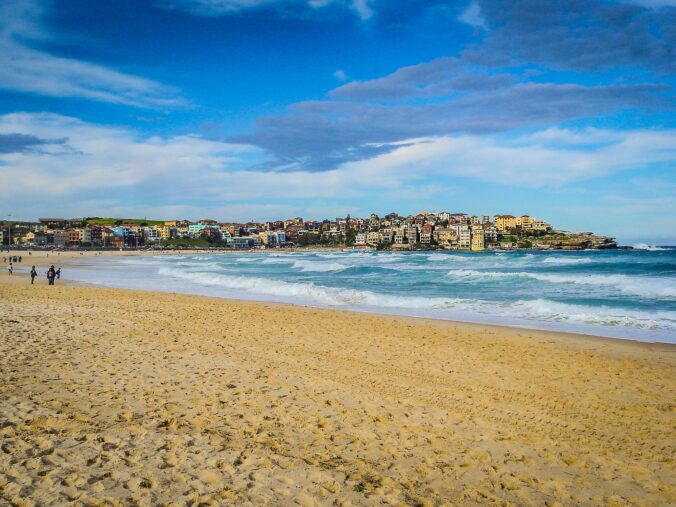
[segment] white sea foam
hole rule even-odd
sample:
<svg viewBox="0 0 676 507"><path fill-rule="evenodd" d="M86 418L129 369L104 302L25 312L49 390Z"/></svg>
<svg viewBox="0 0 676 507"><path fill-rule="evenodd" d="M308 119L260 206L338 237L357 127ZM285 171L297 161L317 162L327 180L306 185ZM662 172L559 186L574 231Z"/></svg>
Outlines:
<svg viewBox="0 0 676 507"><path fill-rule="evenodd" d="M430 315L449 318L482 319L491 316L507 322L532 321L608 326L652 330L676 330L676 312L653 311L649 312L611 308L606 306L592 307L558 302L541 298L498 303L488 301L456 298L406 296L392 295L363 290L328 287L311 283L289 282L258 277L223 275L210 272L188 272L174 268L164 267L159 269L161 275L187 281L197 285L221 288L235 296L245 294L270 297L279 301L299 302L322 306L343 306L367 309L395 310L399 313L422 311L431 311ZM511 276L510 272L497 275Z"/></svg>
<svg viewBox="0 0 676 507"><path fill-rule="evenodd" d="M237 263L250 263L257 262L261 258L253 254L246 257L238 257L233 260Z"/></svg>
<svg viewBox="0 0 676 507"><path fill-rule="evenodd" d="M554 322L567 322L571 323L656 330L662 329L667 330L676 328L676 312L652 312L632 311L624 309L620 310L604 306L594 308L586 306L563 303L544 299L535 299L533 300L519 300L512 303L504 303L501 307L503 312L512 312L513 316L529 319L533 319Z"/></svg>
<svg viewBox="0 0 676 507"><path fill-rule="evenodd" d="M236 291L285 298L298 299L316 304L335 306L362 306L387 308L434 309L449 308L472 301L455 298L434 298L390 295L361 290L327 287L311 283L289 282L260 277L238 276L216 274L209 272L190 272L162 266L159 271L160 275L167 276L192 282L199 285L215 286Z"/></svg>
<svg viewBox="0 0 676 507"><path fill-rule="evenodd" d="M341 271L350 267L344 264L333 262L312 261L302 260L297 260L293 262L292 268L298 269L304 272L320 272Z"/></svg>
<svg viewBox="0 0 676 507"><path fill-rule="evenodd" d="M545 257L543 261L544 264L567 265L584 264L596 262L592 259L580 257Z"/></svg>
<svg viewBox="0 0 676 507"><path fill-rule="evenodd" d="M261 261L262 264L286 264L294 262L294 260L291 255L285 256L274 256L270 255Z"/></svg>
<svg viewBox="0 0 676 507"><path fill-rule="evenodd" d="M638 250L655 251L668 251L669 249L643 243L638 243L633 246L633 248Z"/></svg>
<svg viewBox="0 0 676 507"><path fill-rule="evenodd" d="M455 278L473 279L477 281L486 281L498 278L527 278L555 284L567 284L586 285L611 288L624 293L650 298L676 298L676 283L670 279L642 276L633 276L616 274L600 275L563 275L529 272L502 272L461 269L459 270L449 270L448 276Z"/></svg>

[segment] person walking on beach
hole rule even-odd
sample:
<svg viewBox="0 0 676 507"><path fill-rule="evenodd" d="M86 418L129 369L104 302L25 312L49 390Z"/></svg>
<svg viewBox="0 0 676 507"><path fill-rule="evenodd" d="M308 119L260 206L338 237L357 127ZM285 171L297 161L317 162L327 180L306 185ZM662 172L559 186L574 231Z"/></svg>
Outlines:
<svg viewBox="0 0 676 507"><path fill-rule="evenodd" d="M34 281L37 276L36 266L32 266L32 268L30 272L31 282L31 284L34 284Z"/></svg>
<svg viewBox="0 0 676 507"><path fill-rule="evenodd" d="M60 267L56 270L55 275L56 273L56 279L60 280L61 268Z"/></svg>
<svg viewBox="0 0 676 507"><path fill-rule="evenodd" d="M55 270L53 265L48 269L47 273L48 285L54 285L54 281L56 274Z"/></svg>
<svg viewBox="0 0 676 507"><path fill-rule="evenodd" d="M8 272L10 276L13 275L13 265L11 259L8 266Z"/></svg>

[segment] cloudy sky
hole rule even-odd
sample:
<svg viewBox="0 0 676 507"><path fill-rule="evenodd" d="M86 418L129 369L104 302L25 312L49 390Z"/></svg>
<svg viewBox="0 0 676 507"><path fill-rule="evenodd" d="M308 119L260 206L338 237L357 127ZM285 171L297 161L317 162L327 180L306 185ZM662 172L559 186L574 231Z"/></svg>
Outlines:
<svg viewBox="0 0 676 507"><path fill-rule="evenodd" d="M676 243L676 0L461 0L97 0L5 0L0 3L0 215L32 220L40 216L119 216L235 220L260 220L300 215L308 219L397 211L404 214L427 210L463 211L473 214L531 214L568 230L588 230L616 236L623 242Z"/></svg>

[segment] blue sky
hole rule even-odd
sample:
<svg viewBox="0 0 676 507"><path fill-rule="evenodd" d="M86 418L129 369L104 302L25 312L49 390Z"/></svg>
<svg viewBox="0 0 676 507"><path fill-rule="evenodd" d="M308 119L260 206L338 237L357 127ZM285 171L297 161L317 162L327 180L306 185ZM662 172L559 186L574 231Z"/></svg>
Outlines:
<svg viewBox="0 0 676 507"><path fill-rule="evenodd" d="M0 214L29 220L42 216L119 216L235 220L260 220L300 215L308 219L387 212L413 213L423 210L463 211L474 214L529 213L567 230L588 230L617 236L624 243L676 244L676 0L594 1L468 0L251 0L57 1L7 0L0 5Z"/></svg>

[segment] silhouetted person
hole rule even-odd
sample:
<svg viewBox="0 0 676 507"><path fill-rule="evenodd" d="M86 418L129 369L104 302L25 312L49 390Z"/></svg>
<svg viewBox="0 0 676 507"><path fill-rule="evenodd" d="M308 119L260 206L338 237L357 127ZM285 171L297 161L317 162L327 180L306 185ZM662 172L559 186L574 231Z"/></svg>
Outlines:
<svg viewBox="0 0 676 507"><path fill-rule="evenodd" d="M48 269L47 273L48 285L54 285L54 281L56 276L56 272L53 265Z"/></svg>
<svg viewBox="0 0 676 507"><path fill-rule="evenodd" d="M56 279L60 280L61 268L60 267L56 270L55 275L56 273Z"/></svg>
<svg viewBox="0 0 676 507"><path fill-rule="evenodd" d="M32 266L32 268L30 272L31 282L31 284L34 284L34 281L37 276L36 266Z"/></svg>

